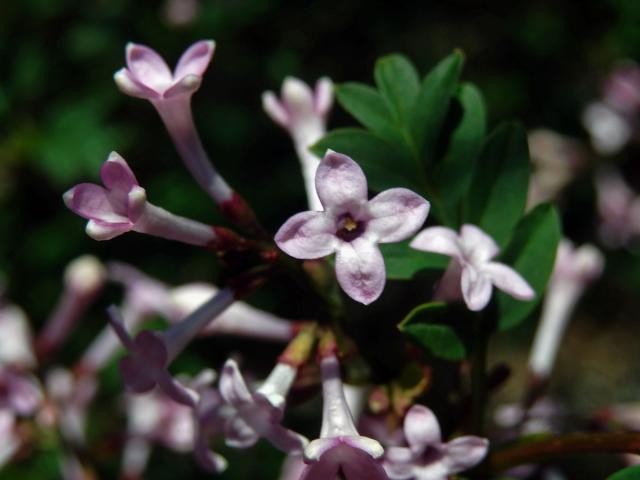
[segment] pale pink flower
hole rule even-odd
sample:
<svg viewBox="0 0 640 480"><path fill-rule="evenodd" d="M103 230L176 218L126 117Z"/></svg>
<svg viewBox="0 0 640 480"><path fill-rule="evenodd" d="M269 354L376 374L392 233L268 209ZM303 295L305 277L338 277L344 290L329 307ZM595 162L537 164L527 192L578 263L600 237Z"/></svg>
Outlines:
<svg viewBox="0 0 640 480"><path fill-rule="evenodd" d="M351 298L367 305L379 297L384 287L386 278L384 260L377 244L398 242L412 236L423 224L429 211L429 202L410 190L399 188L390 189L382 192L369 201L367 197L367 181L360 167L349 157L329 150L317 169L315 181L317 192L325 211L308 211L296 214L284 223L276 234L275 241L284 252L298 259L317 259L336 252L335 269L338 283Z"/></svg>
<svg viewBox="0 0 640 480"><path fill-rule="evenodd" d="M587 286L600 276L604 267L604 258L600 251L593 246L588 244L576 247L568 240L564 239L559 245L554 270L548 285L544 301L541 318L534 341L529 360L529 370L539 380L547 379L551 373L563 336L575 307Z"/></svg>
<svg viewBox="0 0 640 480"><path fill-rule="evenodd" d="M603 242L610 247L627 246L640 235L640 198L626 183L618 171L612 170L605 170L597 173L595 181L598 211L600 219L599 234Z"/></svg>
<svg viewBox="0 0 640 480"><path fill-rule="evenodd" d="M9 410L0 409L0 467L9 462L20 446L21 440L16 430L16 421L15 414Z"/></svg>
<svg viewBox="0 0 640 480"><path fill-rule="evenodd" d="M108 240L129 231L135 231L199 246L214 246L218 238L215 227L209 226L196 221L175 215L148 202L145 189L141 187L125 160L115 152L112 152L102 167L100 173L104 186L88 183L79 184L65 193L63 198L67 207L80 216L89 220L86 229L88 235L97 240Z"/></svg>
<svg viewBox="0 0 640 480"><path fill-rule="evenodd" d="M640 110L640 68L635 62L627 62L614 70L605 81L603 88L603 101L620 112L628 115L632 117Z"/></svg>
<svg viewBox="0 0 640 480"><path fill-rule="evenodd" d="M404 431L409 447L390 447L386 453L384 465L390 479L395 480L445 480L450 476L471 468L481 462L487 453L489 443L486 439L474 436L465 436L456 438L449 442L442 442L440 427L437 419L431 410L421 405L413 405L404 419Z"/></svg>
<svg viewBox="0 0 640 480"><path fill-rule="evenodd" d="M251 392L240 372L237 363L230 358L225 364L220 377L219 389L224 401L235 409L235 415L227 421L226 428L227 443L232 446L243 448L251 446L257 442L260 437L264 437L277 448L288 453L301 452L307 442L305 438L281 425L283 417L287 394L297 374L297 368L285 363L278 363L269 376L255 392Z"/></svg>
<svg viewBox="0 0 640 480"><path fill-rule="evenodd" d="M10 304L4 304L0 306L0 368L7 366L17 367L25 370L30 369L36 366L36 361L31 332L28 319L24 311L18 306Z"/></svg>
<svg viewBox="0 0 640 480"><path fill-rule="evenodd" d="M605 155L613 155L619 152L630 140L634 132L634 126L631 122L628 117L603 102L595 101L589 104L585 109L582 116L582 122L585 128L590 135L593 148L600 154Z"/></svg>
<svg viewBox="0 0 640 480"><path fill-rule="evenodd" d="M316 171L319 164L319 159L309 151L309 147L325 136L327 119L333 102L333 82L328 78L324 77L318 80L313 91L305 82L293 77L286 77L282 85L280 100L270 91L263 93L262 100L263 108L273 121L288 131L293 141L295 149L300 161L309 206L310 210L322 210L322 205L316 192L314 180Z"/></svg>
<svg viewBox="0 0 640 480"><path fill-rule="evenodd" d="M320 438L313 440L305 449L305 462L308 464L299 480L334 480L340 478L348 480L387 480L388 478L379 460L384 453L383 447L375 440L358 434L345 399L338 360L334 355L325 357L321 361L323 396L323 414Z"/></svg>
<svg viewBox="0 0 640 480"><path fill-rule="evenodd" d="M477 226L466 224L461 227L459 236L454 230L444 227L431 227L422 231L411 241L410 246L415 249L449 256L453 259L441 283L441 289L445 290L444 299L455 299L461 295L470 310L479 311L486 307L490 300L494 286L520 300L530 300L536 295L529 284L512 267L491 260L499 253L499 248L495 241Z"/></svg>

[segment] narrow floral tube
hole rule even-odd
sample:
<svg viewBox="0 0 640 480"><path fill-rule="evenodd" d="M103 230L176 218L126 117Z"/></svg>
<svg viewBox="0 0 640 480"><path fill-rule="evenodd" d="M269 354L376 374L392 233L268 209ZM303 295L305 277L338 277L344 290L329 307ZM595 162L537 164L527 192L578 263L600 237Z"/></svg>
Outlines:
<svg viewBox="0 0 640 480"><path fill-rule="evenodd" d="M56 307L51 314L36 341L36 350L40 358L51 356L71 332L77 322L100 291L106 280L106 270L102 264L96 257L86 255L76 259L69 264L64 274L65 286L64 291Z"/></svg>
<svg viewBox="0 0 640 480"><path fill-rule="evenodd" d="M542 315L535 337L529 360L529 371L539 380L544 380L548 378L552 371L561 341L576 304L587 286L593 281L600 276L604 266L604 259L601 253L594 247L586 244L576 249L569 240L563 240L559 246L553 274L548 287L543 306Z"/></svg>

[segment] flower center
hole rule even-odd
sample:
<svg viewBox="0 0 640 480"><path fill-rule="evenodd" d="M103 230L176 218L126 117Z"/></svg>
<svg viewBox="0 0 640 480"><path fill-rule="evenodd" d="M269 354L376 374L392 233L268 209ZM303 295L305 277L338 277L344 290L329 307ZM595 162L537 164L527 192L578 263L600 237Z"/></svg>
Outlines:
<svg viewBox="0 0 640 480"><path fill-rule="evenodd" d="M348 213L341 216L338 221L338 228L336 232L336 236L341 239L345 241L350 242L354 240L360 236L364 232L365 226L365 222L357 221Z"/></svg>

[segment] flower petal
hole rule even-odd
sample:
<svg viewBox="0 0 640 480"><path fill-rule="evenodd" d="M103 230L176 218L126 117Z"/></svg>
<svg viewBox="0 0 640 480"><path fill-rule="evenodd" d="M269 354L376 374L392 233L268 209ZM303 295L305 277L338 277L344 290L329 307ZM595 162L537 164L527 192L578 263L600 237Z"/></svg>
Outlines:
<svg viewBox="0 0 640 480"><path fill-rule="evenodd" d="M225 401L237 408L250 403L254 403L253 397L248 388L238 367L237 362L230 358L226 362L221 373L219 384L219 389L221 394Z"/></svg>
<svg viewBox="0 0 640 480"><path fill-rule="evenodd" d="M317 114L324 116L328 114L332 106L334 97L334 88L332 80L327 77L323 77L318 79L315 85L314 96L314 108Z"/></svg>
<svg viewBox="0 0 640 480"><path fill-rule="evenodd" d="M409 448L401 447L387 447L385 454L385 459L383 463L383 466L387 474L391 480L408 480L414 478L413 469L413 454Z"/></svg>
<svg viewBox="0 0 640 480"><path fill-rule="evenodd" d="M495 286L512 296L521 300L532 300L535 296L535 292L524 278L512 268L504 264L496 262L491 262L483 266L483 272L488 275Z"/></svg>
<svg viewBox="0 0 640 480"><path fill-rule="evenodd" d="M460 239L465 255L469 257L476 263L482 263L489 260L499 253L499 248L495 241L487 234L477 226L469 224L465 224L461 227L460 234Z"/></svg>
<svg viewBox="0 0 640 480"><path fill-rule="evenodd" d="M68 208L81 217L91 220L98 220L107 223L127 223L128 219L125 214L124 210L114 208L108 193L106 189L98 185L90 183L82 183L65 192L63 196L64 201Z"/></svg>
<svg viewBox="0 0 640 480"><path fill-rule="evenodd" d="M348 156L328 150L318 167L316 172L315 183L318 196L325 210L335 207L344 207L353 204L359 205L367 201L367 183L365 175L359 165Z"/></svg>
<svg viewBox="0 0 640 480"><path fill-rule="evenodd" d="M429 212L430 204L419 195L405 188L394 188L382 192L369 201L369 212L372 218L367 223L367 234L374 233L378 242L383 243L397 242L405 239L415 234L425 221Z"/></svg>
<svg viewBox="0 0 640 480"><path fill-rule="evenodd" d="M456 258L460 258L462 254L459 243L459 238L456 232L449 228L436 226L424 229L410 242L410 247L418 250L436 253Z"/></svg>
<svg viewBox="0 0 640 480"><path fill-rule="evenodd" d="M130 355L120 359L119 370L126 390L135 393L144 393L149 391L156 386L156 379L150 374L152 372L144 368L137 359Z"/></svg>
<svg viewBox="0 0 640 480"><path fill-rule="evenodd" d="M404 430L405 436L413 452L419 455L429 446L438 446L441 442L441 433L439 423L436 417L430 409L422 405L415 405L410 408L404 419Z"/></svg>
<svg viewBox="0 0 640 480"><path fill-rule="evenodd" d="M300 118L308 117L314 114L314 96L312 90L306 83L299 79L294 77L288 77L283 81L281 98L286 107L293 116Z"/></svg>
<svg viewBox="0 0 640 480"><path fill-rule="evenodd" d="M147 46L129 43L126 48L126 60L127 66L133 78L142 84L158 92L162 92L167 87L173 83L173 77L171 72L165 61L153 50Z"/></svg>
<svg viewBox="0 0 640 480"><path fill-rule="evenodd" d="M121 92L130 96L150 100L154 100L160 98L160 93L144 85L135 78L127 68L123 68L114 73L114 81Z"/></svg>
<svg viewBox="0 0 640 480"><path fill-rule="evenodd" d="M198 400L198 396L196 392L184 386L169 373L166 368L162 368L157 374L156 378L158 386L165 394L176 402L191 408L195 408Z"/></svg>
<svg viewBox="0 0 640 480"><path fill-rule="evenodd" d="M361 237L349 242L344 242L338 247L335 262L335 269L338 282L347 295L357 301L366 305L376 300L384 289L386 278L386 272L383 257L377 245L369 240Z"/></svg>
<svg viewBox="0 0 640 480"><path fill-rule="evenodd" d="M168 352L165 344L160 336L154 332L148 330L144 330L136 336L134 341L135 345L135 353L147 361L149 367L156 366L159 368L164 368L168 362Z"/></svg>
<svg viewBox="0 0 640 480"><path fill-rule="evenodd" d="M299 479L300 480L332 480L336 479L338 474L339 464L328 459L320 460L307 465Z"/></svg>
<svg viewBox="0 0 640 480"><path fill-rule="evenodd" d="M129 231L133 228L133 224L129 222L123 223L106 223L94 220L90 220L87 224L85 230L88 235L95 240L102 241L109 240Z"/></svg>
<svg viewBox="0 0 640 480"><path fill-rule="evenodd" d="M237 448L247 448L255 444L259 439L258 433L248 424L245 421L241 416L235 416L228 420L225 425L225 443L229 446Z"/></svg>
<svg viewBox="0 0 640 480"><path fill-rule="evenodd" d="M163 95L163 98L167 99L175 97L179 95L190 95L199 89L202 80L200 76L190 74L183 77L166 90Z"/></svg>
<svg viewBox="0 0 640 480"><path fill-rule="evenodd" d="M285 222L275 235L275 241L284 252L296 258L303 259L311 259L324 257L334 252L337 244L337 239L335 235L336 227L334 219L323 212L309 212L297 213Z"/></svg>
<svg viewBox="0 0 640 480"><path fill-rule="evenodd" d="M202 77L210 62L215 51L216 43L212 40L204 40L196 42L192 45L183 53L178 62L174 72L174 79L178 80L187 75L194 75Z"/></svg>
<svg viewBox="0 0 640 480"><path fill-rule="evenodd" d="M463 266L461 281L461 287L464 299L469 309L473 311L479 311L486 307L490 300L493 288L490 278L480 272L470 265Z"/></svg>
<svg viewBox="0 0 640 480"><path fill-rule="evenodd" d="M286 453L301 453L308 442L306 438L293 431L286 428L279 424L273 424L268 430L261 433L265 438L271 442L273 446Z"/></svg>
<svg viewBox="0 0 640 480"><path fill-rule="evenodd" d="M378 461L359 449L353 448L347 450L345 447L342 447L340 452L341 466L347 480L358 480L362 479L373 480L389 480L382 466Z"/></svg>
<svg viewBox="0 0 640 480"><path fill-rule="evenodd" d="M463 436L455 439L447 443L445 447L443 462L448 468L448 474L455 474L473 467L482 461L487 454L489 443L487 439L474 436Z"/></svg>
<svg viewBox="0 0 640 480"><path fill-rule="evenodd" d="M127 163L116 151L110 153L109 157L102 166L100 171L100 175L104 185L111 192L121 192L124 197L134 186L138 186L139 184L134 174Z"/></svg>
<svg viewBox="0 0 640 480"><path fill-rule="evenodd" d="M290 116L286 109L271 90L262 94L262 105L263 109L272 120L283 128L288 128L290 121Z"/></svg>

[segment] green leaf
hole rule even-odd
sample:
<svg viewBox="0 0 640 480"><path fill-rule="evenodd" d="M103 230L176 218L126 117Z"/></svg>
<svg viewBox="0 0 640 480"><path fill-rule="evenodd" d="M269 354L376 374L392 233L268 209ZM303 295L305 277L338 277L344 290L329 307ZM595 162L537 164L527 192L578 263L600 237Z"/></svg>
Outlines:
<svg viewBox="0 0 640 480"><path fill-rule="evenodd" d="M376 63L374 71L374 75L376 83L381 94L388 102L395 116L397 123L402 126L406 125L411 110L419 89L419 77L415 68L412 64L405 56L397 54L392 54L380 58Z"/></svg>
<svg viewBox="0 0 640 480"><path fill-rule="evenodd" d="M341 106L367 128L381 137L392 142L403 142L402 134L394 123L393 114L385 100L378 91L371 87L360 83L346 83L336 87L336 97Z"/></svg>
<svg viewBox="0 0 640 480"><path fill-rule="evenodd" d="M487 139L475 169L465 203L465 222L477 225L495 239L497 243L503 245L523 213L526 205L530 165L526 132L522 126L513 122L500 125Z"/></svg>
<svg viewBox="0 0 640 480"><path fill-rule="evenodd" d="M440 323L447 307L444 303L435 302L420 305L412 310L398 326L401 331L407 335L418 344L435 356L449 360L460 360L466 358L466 349L464 344L454 329L449 325Z"/></svg>
<svg viewBox="0 0 640 480"><path fill-rule="evenodd" d="M376 191L380 191L395 187L404 187L414 190L421 190L421 186L417 183L414 163L408 155L407 151L389 143L372 133L361 129L347 128L332 131L310 148L319 157L323 157L327 149L331 149L349 156L355 160L363 169L367 177L369 188Z"/></svg>
<svg viewBox="0 0 640 480"><path fill-rule="evenodd" d="M437 64L426 76L421 85L410 114L410 126L411 134L417 149L426 164L432 161L435 150L435 145L449 106L450 99L456 90L457 82L461 71L464 58L462 52L456 51Z"/></svg>
<svg viewBox="0 0 640 480"><path fill-rule="evenodd" d="M379 245L384 257L387 275L388 279L411 279L416 272L426 269L445 269L449 263L449 258L445 256L416 250L409 247L409 241L396 243L386 244Z"/></svg>
<svg viewBox="0 0 640 480"><path fill-rule="evenodd" d="M607 480L640 480L640 465L636 465L622 469L607 478Z"/></svg>
<svg viewBox="0 0 640 480"><path fill-rule="evenodd" d="M433 178L432 185L433 194L440 198L440 206L445 212L447 217L455 222L452 226L456 228L460 226L460 204L466 191L469 187L478 156L481 150L486 132L486 113L484 101L481 92L472 84L462 84L456 96L463 110L462 118L452 134L447 152L443 159L437 164L431 177Z"/></svg>
<svg viewBox="0 0 640 480"><path fill-rule="evenodd" d="M510 242L499 260L510 265L523 276L535 291L536 296L533 300L526 302L517 300L500 291L497 295L498 315L498 326L500 330L505 330L516 326L529 315L542 298L549 278L553 270L557 248L561 238L561 230L560 219L555 207L548 204L543 204L538 206L526 215L518 224Z"/></svg>

